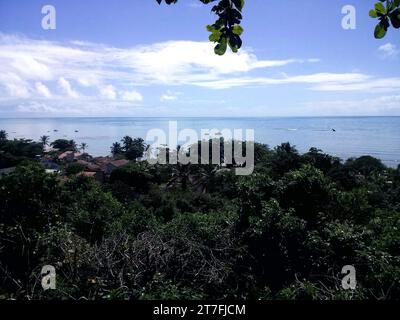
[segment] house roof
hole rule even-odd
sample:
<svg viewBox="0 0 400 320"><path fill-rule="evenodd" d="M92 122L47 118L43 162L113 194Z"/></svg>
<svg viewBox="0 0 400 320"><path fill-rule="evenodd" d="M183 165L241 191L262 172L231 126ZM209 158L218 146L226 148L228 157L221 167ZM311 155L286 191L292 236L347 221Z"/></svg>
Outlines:
<svg viewBox="0 0 400 320"><path fill-rule="evenodd" d="M97 157L93 159L93 162L100 165L106 164L111 162L112 160L113 162L113 159L109 157Z"/></svg>
<svg viewBox="0 0 400 320"><path fill-rule="evenodd" d="M86 172L82 172L77 175L81 176L90 177L94 177L96 176L96 172L90 172L84 171Z"/></svg>
<svg viewBox="0 0 400 320"><path fill-rule="evenodd" d="M116 167L120 167L125 165L129 163L129 160L122 159L120 160L115 160L110 162L110 164Z"/></svg>
<svg viewBox="0 0 400 320"><path fill-rule="evenodd" d="M87 166L87 165L91 164L90 163L84 160L78 160L77 163L83 165Z"/></svg>
<svg viewBox="0 0 400 320"><path fill-rule="evenodd" d="M58 156L58 158L62 160L63 159L68 158L66 157L73 156L75 158L82 156L82 153L78 152L71 151L67 151Z"/></svg>
<svg viewBox="0 0 400 320"><path fill-rule="evenodd" d="M122 167L130 162L131 161L123 159L117 160L112 159L114 158L108 157L98 157L93 159L94 165L92 162L92 167L93 165L95 166L97 165L102 171L106 171L107 170L107 166L112 166L116 168Z"/></svg>
<svg viewBox="0 0 400 320"><path fill-rule="evenodd" d="M85 166L88 171L100 171L101 169L99 165L97 165L97 164L82 160L78 160L77 163Z"/></svg>

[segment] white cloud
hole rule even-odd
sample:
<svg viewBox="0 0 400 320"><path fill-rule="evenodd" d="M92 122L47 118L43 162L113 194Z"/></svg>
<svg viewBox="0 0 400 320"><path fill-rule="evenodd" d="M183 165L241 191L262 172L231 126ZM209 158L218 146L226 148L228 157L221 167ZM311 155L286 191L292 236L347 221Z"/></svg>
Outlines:
<svg viewBox="0 0 400 320"><path fill-rule="evenodd" d="M391 78L375 79L371 78L366 81L346 83L342 83L338 82L326 83L319 84L313 87L314 90L321 91L357 91L369 93L394 92L400 90L400 78Z"/></svg>
<svg viewBox="0 0 400 320"><path fill-rule="evenodd" d="M104 116L117 115L122 116L136 114L138 110L143 111L144 107L137 106L128 101L108 100L99 100L96 98L86 98L84 97L80 99L65 99L67 98L48 100L50 99L35 101L28 100L21 102L15 100L11 101L16 105L15 111L21 114L27 114L32 113L36 116L63 116L67 115L80 116ZM0 100L0 110L8 107L11 103Z"/></svg>
<svg viewBox="0 0 400 320"><path fill-rule="evenodd" d="M216 80L229 74L244 73L257 69L279 67L295 63L300 63L301 61L296 59L276 60L260 60L253 54L245 49L243 49L237 54L229 52L222 57L214 54L212 44L207 42L181 41L171 41L147 46L143 46L130 50L120 51L117 55L124 64L132 68L142 81L149 83L170 84L194 84L199 81Z"/></svg>
<svg viewBox="0 0 400 320"><path fill-rule="evenodd" d="M138 91L132 90L134 91L126 91L122 92L121 97L122 95L122 100L125 101L135 102L139 102L143 101L143 97Z"/></svg>
<svg viewBox="0 0 400 320"><path fill-rule="evenodd" d="M246 77L230 78L228 79L196 83L200 86L212 89L225 89L234 87L249 86L263 86L274 85L297 84L307 84L314 85L313 89L323 91L334 91L329 88L323 86L342 86L341 88L337 87L337 92L352 84L367 83L371 78L370 76L358 73L316 73L314 74L295 76L289 76L285 74L278 78L256 77Z"/></svg>
<svg viewBox="0 0 400 320"><path fill-rule="evenodd" d="M382 59L397 57L400 51L397 49L396 45L395 45L391 43L387 43L379 47L379 49L378 49L381 54Z"/></svg>
<svg viewBox="0 0 400 320"><path fill-rule="evenodd" d="M311 89L322 91L340 91L381 89L382 83L394 80L394 84L388 86L386 90L399 90L398 79L381 79L358 73L320 73L301 75L285 75L277 77L248 76L251 71L282 67L292 64L319 62L318 58L268 60L260 59L248 49L242 49L237 55L229 51L223 58L213 53L212 44L207 42L181 41L172 41L130 48L118 48L97 44L76 41L64 44L56 42L43 41L0 34L0 73L11 75L21 80L18 86L21 92L16 92L16 83L7 91L23 96L28 94L30 80L45 82L56 81L61 78L63 92L69 97L79 97L78 92L72 89L70 81L85 87L95 87L100 93L100 98L114 98L119 86L132 85L192 85L215 89L223 89L241 86L263 86L285 84L312 84ZM104 83L113 83L114 91ZM389 46L384 46L385 50L390 53ZM0 78L0 85L5 82Z"/></svg>
<svg viewBox="0 0 400 320"><path fill-rule="evenodd" d="M130 48L118 48L97 44L76 41L64 43L37 40L16 36L5 35L0 33L0 73L8 73L17 76L26 81L56 81L61 78L67 79L85 87L94 86L98 88L106 83L119 84L147 85L156 84L181 85L196 85L197 82L217 80L233 74L247 73L253 70L285 66L296 63L314 62L318 59L303 60L299 59L264 60L259 59L249 50L243 49L237 54L229 52L223 57L215 55L213 51L213 44L206 42L184 41L172 41Z"/></svg>
<svg viewBox="0 0 400 320"><path fill-rule="evenodd" d="M162 102L169 101L174 101L178 100L179 96L183 94L179 92L174 92L170 90L167 90L167 92L163 94L160 98L161 103Z"/></svg>
<svg viewBox="0 0 400 320"><path fill-rule="evenodd" d="M115 87L112 85L108 85L101 88L100 89L101 96L107 99L111 100L115 100L117 96L117 93Z"/></svg>
<svg viewBox="0 0 400 320"><path fill-rule="evenodd" d="M0 72L0 90L2 84L6 91L4 94L4 96L12 98L26 98L30 97L30 93L31 89L29 84L28 81L24 80L16 74L8 72ZM0 68L1 70L1 66L0 64Z"/></svg>
<svg viewBox="0 0 400 320"><path fill-rule="evenodd" d="M11 97L24 98L29 98L30 96L29 90L26 86L13 83L9 83L5 85L8 92Z"/></svg>
<svg viewBox="0 0 400 320"><path fill-rule="evenodd" d="M344 100L322 101L314 102L305 104L305 111L303 108L303 113L324 116L341 115L347 115L351 116L358 115L386 115L384 114L393 115L400 115L400 95L392 95L390 96L381 96L376 98L372 98L356 100Z"/></svg>
<svg viewBox="0 0 400 320"><path fill-rule="evenodd" d="M100 80L96 75L86 74L88 75L83 75L80 77L79 77L76 79L78 83L82 86L87 87L96 86L100 86Z"/></svg>
<svg viewBox="0 0 400 320"><path fill-rule="evenodd" d="M106 108L129 108L143 101L143 95L138 91L125 89L143 86L161 85L174 86L193 86L211 89L226 89L238 87L261 87L283 85L303 86L305 89L328 92L394 92L400 90L400 77L379 77L359 72L317 72L306 74L292 73L286 69L293 64L319 63L319 58L304 58L262 59L249 49L244 48L237 54L228 51L224 57L214 55L212 43L189 41L172 41L128 48L118 48L105 45L78 41L64 43L31 39L19 36L0 34L0 100L25 106L22 102L48 99L49 111L56 106L73 113L88 112L106 112ZM398 50L393 44L386 44L378 50L389 56L394 56ZM160 97L160 101L173 101L179 99L179 93L167 91ZM94 110L81 107L70 107L76 103L88 104ZM46 110L36 104L30 109L35 110Z"/></svg>
<svg viewBox="0 0 400 320"><path fill-rule="evenodd" d="M37 80L37 79L44 80L49 80L52 78L52 74L50 70L47 65L35 59L29 55L29 52L19 52L21 53L16 52L14 56L12 57L10 65L15 71L23 77L28 80L32 79Z"/></svg>
<svg viewBox="0 0 400 320"><path fill-rule="evenodd" d="M57 113L57 109L53 107L50 107L44 103L40 103L33 101L35 102L23 103L17 106L17 111L23 113L41 113L46 114Z"/></svg>
<svg viewBox="0 0 400 320"><path fill-rule="evenodd" d="M173 95L163 94L160 99L161 102L169 101L173 101L178 99L178 97Z"/></svg>
<svg viewBox="0 0 400 320"><path fill-rule="evenodd" d="M46 98L50 98L52 96L47 86L40 82L36 82L35 85L36 90L40 96L42 96Z"/></svg>
<svg viewBox="0 0 400 320"><path fill-rule="evenodd" d="M75 99L79 98L79 94L74 90L73 90L69 81L62 77L58 80L58 83L60 89L61 89L63 93L67 95L69 98L73 98Z"/></svg>

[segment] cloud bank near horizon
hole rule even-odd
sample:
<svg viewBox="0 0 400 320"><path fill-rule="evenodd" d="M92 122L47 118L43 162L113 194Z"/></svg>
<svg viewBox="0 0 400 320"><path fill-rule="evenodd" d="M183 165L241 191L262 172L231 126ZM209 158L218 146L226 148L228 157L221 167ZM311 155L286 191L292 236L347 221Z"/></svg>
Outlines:
<svg viewBox="0 0 400 320"><path fill-rule="evenodd" d="M145 87L160 87L165 89L163 94L157 99L161 104L176 102L184 94L171 94L177 88L198 88L204 90L232 90L236 88L245 88L285 86L318 92L332 92L391 93L400 90L400 77L384 78L360 72L331 72L322 70L307 74L300 74L286 71L292 66L312 64L318 66L319 58L286 58L274 60L261 59L249 49L242 49L239 54L229 53L222 57L214 55L211 43L191 41L170 41L146 45L140 45L130 48L118 48L103 44L74 41L65 43L32 39L18 35L0 34L0 107L15 105L15 111L25 113L85 115L101 115L113 113L126 113L146 107L146 97L142 92ZM390 110L400 110L398 99L389 99L393 94L374 99L384 105L390 100ZM326 108L333 104L324 101ZM351 108L351 103L343 103ZM360 100L366 106L371 105ZM375 109L377 104L372 103Z"/></svg>

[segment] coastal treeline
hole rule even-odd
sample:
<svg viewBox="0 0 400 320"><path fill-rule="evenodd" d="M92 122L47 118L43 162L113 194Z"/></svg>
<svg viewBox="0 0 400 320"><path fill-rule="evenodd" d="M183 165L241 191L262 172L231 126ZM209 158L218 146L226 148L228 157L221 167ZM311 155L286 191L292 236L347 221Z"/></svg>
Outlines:
<svg viewBox="0 0 400 320"><path fill-rule="evenodd" d="M0 163L13 160L14 170L0 176L0 298L7 299L267 299L399 299L400 292L400 169L388 168L377 159L367 156L343 161L314 148L302 155L288 142L273 148L258 143L255 147L255 170L251 176L237 176L226 167L213 165L150 165L128 150L143 151L138 140L125 139L126 145L113 145L117 159L128 157L126 164L113 170L102 182L80 174L63 175L63 164L58 173L48 173L36 157L44 152L43 144L30 141L9 140L0 134ZM56 289L44 291L41 286L41 268L50 264L56 269ZM353 290L343 290L341 270L347 264L356 268L357 287Z"/></svg>

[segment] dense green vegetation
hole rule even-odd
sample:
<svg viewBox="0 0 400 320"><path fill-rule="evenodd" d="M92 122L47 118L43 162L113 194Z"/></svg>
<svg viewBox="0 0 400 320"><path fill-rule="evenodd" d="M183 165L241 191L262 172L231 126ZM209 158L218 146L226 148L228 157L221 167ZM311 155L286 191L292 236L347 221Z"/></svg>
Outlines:
<svg viewBox="0 0 400 320"><path fill-rule="evenodd" d="M7 134L4 130L0 130L0 169L12 167L26 160L33 159L38 155L41 155L43 152L43 143L34 142L30 140L23 139L7 140Z"/></svg>
<svg viewBox="0 0 400 320"><path fill-rule="evenodd" d="M131 160L135 160L138 158L142 157L144 153L146 148L146 144L145 144L143 139L141 138L136 138L134 139L129 136L125 136L121 141L122 145L118 142L116 142L112 145L111 149L111 153L113 156L118 158L121 157Z"/></svg>
<svg viewBox="0 0 400 320"><path fill-rule="evenodd" d="M63 139L60 139L56 140L50 144L53 148L59 149L61 151L75 151L77 150L77 146L75 142L72 140Z"/></svg>
<svg viewBox="0 0 400 320"><path fill-rule="evenodd" d="M181 165L150 165L144 162L133 162L114 171L105 184L99 184L93 179L71 174L72 179L62 180L56 175L47 174L37 162L19 162L17 170L0 178L0 297L26 299L224 299L399 299L400 293L400 169L388 169L378 160L368 156L343 162L316 149L302 155L287 142L273 149L256 144L256 168L253 175L238 177L232 171L215 166ZM53 265L57 272L57 290L42 291L40 271L44 265ZM357 290L343 290L341 286L341 270L345 264L357 267ZM1 149L11 153L9 143L5 136L1 143Z"/></svg>

